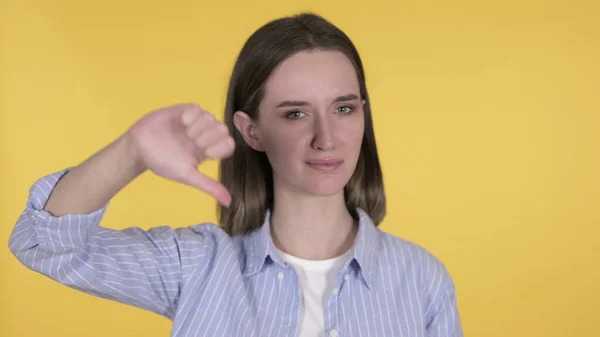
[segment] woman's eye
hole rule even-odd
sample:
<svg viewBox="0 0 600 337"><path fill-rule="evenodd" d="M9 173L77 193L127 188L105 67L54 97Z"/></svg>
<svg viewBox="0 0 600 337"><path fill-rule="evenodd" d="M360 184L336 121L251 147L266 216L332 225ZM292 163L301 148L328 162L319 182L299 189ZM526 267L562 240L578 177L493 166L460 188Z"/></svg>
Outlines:
<svg viewBox="0 0 600 337"><path fill-rule="evenodd" d="M291 111L287 113L286 117L290 119L297 119L303 116L304 114L303 112L299 111Z"/></svg>
<svg viewBox="0 0 600 337"><path fill-rule="evenodd" d="M336 109L337 110L336 112L340 113L345 114L349 113L353 111L353 107L348 105L344 105L346 106L341 106Z"/></svg>

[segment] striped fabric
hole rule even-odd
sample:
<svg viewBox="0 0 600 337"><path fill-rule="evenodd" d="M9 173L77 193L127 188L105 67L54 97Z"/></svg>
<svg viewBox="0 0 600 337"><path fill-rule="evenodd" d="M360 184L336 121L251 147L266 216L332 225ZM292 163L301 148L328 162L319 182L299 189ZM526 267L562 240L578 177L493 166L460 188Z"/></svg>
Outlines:
<svg viewBox="0 0 600 337"><path fill-rule="evenodd" d="M12 231L9 246L14 255L27 267L70 287L92 295L139 307L165 316L173 321L172 337L206 336L257 337L274 336L296 336L302 311L302 297L297 276L293 267L284 263L271 241L268 211L263 227L249 235L230 237L219 226L209 223L199 224L183 228L157 227L146 230L134 227L123 230L113 230L99 226L107 205L91 214L73 214L55 217L42 210L50 193L67 169L39 179L31 188L26 207ZM360 217L357 239L345 263L337 274L335 290L329 294L324 305L324 337L463 336L456 304L454 284L443 264L421 247L380 231L363 210L357 209Z"/></svg>

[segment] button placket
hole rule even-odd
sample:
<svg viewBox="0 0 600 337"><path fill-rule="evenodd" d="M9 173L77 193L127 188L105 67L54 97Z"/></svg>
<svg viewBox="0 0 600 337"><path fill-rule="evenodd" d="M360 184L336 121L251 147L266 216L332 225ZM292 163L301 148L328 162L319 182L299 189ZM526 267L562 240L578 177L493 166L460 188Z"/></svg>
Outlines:
<svg viewBox="0 0 600 337"><path fill-rule="evenodd" d="M348 273L346 272L341 276L343 277L337 279L337 284L331 291L332 297L328 299L328 304L326 307L329 311L328 315L332 315L333 319L330 326L326 327L324 337L339 337L339 332L340 316L339 308L341 299L340 297L341 289L345 286L345 282L349 279Z"/></svg>

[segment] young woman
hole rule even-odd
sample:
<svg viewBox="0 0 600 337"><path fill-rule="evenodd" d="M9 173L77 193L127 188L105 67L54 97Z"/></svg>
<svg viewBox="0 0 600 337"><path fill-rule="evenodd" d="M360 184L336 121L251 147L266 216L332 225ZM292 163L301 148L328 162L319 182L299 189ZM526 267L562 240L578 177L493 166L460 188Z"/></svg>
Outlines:
<svg viewBox="0 0 600 337"><path fill-rule="evenodd" d="M305 14L271 21L253 34L244 46L235 65L228 90L224 125L197 105L185 104L159 109L144 116L121 137L79 165L47 176L33 184L26 208L14 228L8 245L23 265L78 290L155 312L173 320L172 336L298 336L305 337L328 336L462 336L453 283L443 264L421 247L378 230L385 213L385 197L363 67L359 55L347 35L318 15ZM219 204L220 226L208 223L181 228L160 227L144 230L134 227L118 231L99 226L110 199L140 174L149 170L160 176L201 189L215 197ZM220 159L220 183L197 172L197 166L207 158Z"/></svg>

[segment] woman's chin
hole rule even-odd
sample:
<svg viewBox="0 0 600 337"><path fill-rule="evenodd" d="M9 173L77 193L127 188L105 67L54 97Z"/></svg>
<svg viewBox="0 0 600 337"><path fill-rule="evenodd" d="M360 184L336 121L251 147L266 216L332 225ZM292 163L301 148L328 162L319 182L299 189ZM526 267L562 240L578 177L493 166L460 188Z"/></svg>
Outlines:
<svg viewBox="0 0 600 337"><path fill-rule="evenodd" d="M307 191L308 189L309 194L316 196L322 197L333 196L343 192L345 186L345 182L337 182L329 181L327 182L323 182L316 184L313 182L307 186Z"/></svg>

